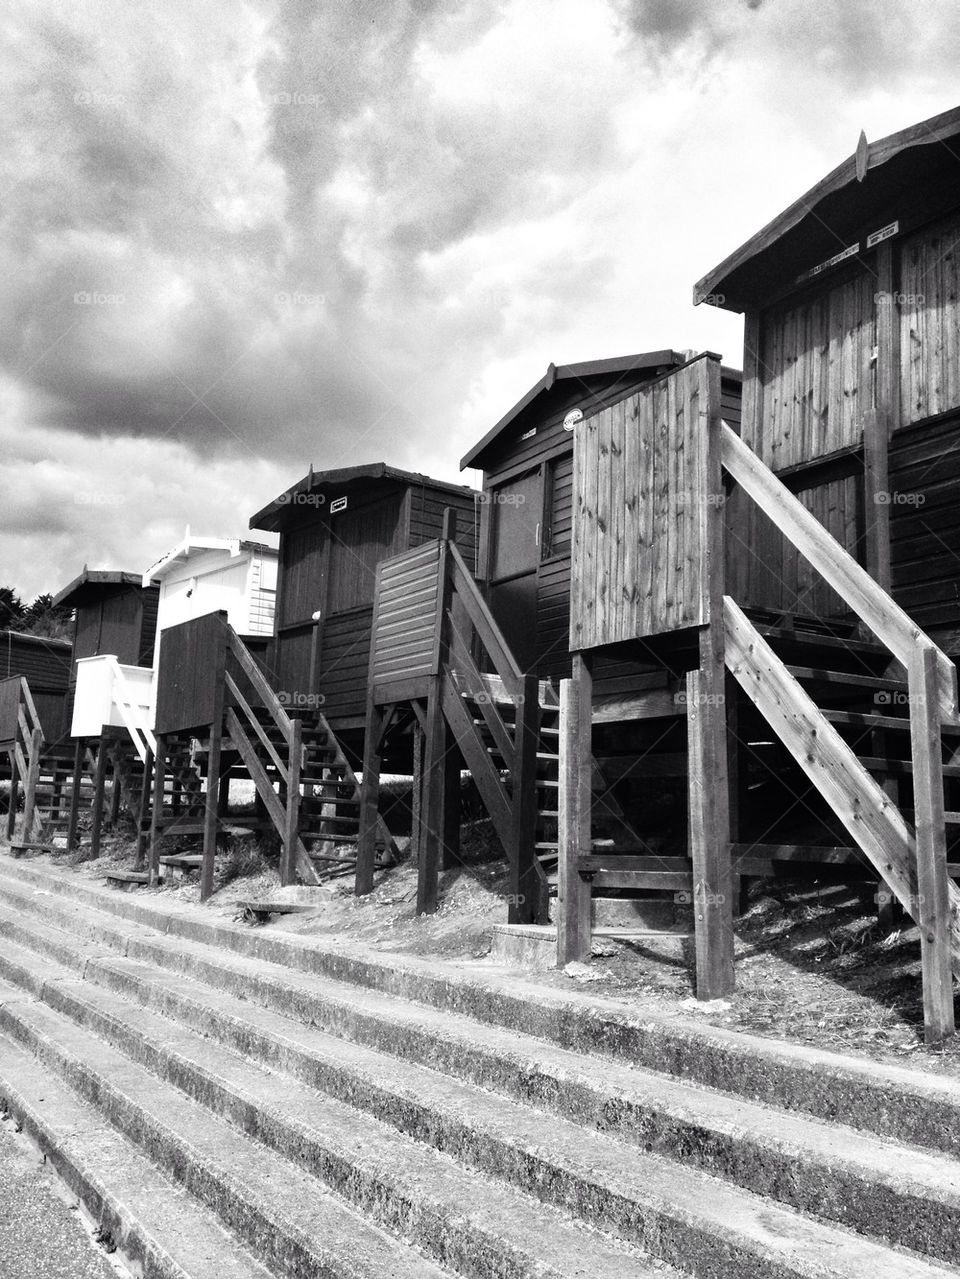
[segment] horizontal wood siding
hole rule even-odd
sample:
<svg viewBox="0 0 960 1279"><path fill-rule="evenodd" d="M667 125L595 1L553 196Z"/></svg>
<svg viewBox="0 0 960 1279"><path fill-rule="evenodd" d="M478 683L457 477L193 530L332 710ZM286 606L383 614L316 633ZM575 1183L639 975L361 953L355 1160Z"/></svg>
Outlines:
<svg viewBox="0 0 960 1279"><path fill-rule="evenodd" d="M325 715L335 723L340 718L362 717L365 713L372 621L372 606L358 609L328 619L323 628L321 670L318 690L323 698L322 709Z"/></svg>
<svg viewBox="0 0 960 1279"><path fill-rule="evenodd" d="M226 646L227 634L226 614L213 613L166 629L162 632L159 657L156 729L158 735L194 729L213 723L218 692L216 675Z"/></svg>
<svg viewBox="0 0 960 1279"><path fill-rule="evenodd" d="M863 412L875 406L876 274L864 268L827 290L772 308L761 315L756 410L743 425L743 439L771 469L778 470L860 442Z"/></svg>
<svg viewBox="0 0 960 1279"><path fill-rule="evenodd" d="M374 684L435 673L434 653L438 587L439 541L434 541L383 563L380 567L380 581L374 643Z"/></svg>
<svg viewBox="0 0 960 1279"><path fill-rule="evenodd" d="M904 425L957 408L960 404L960 228L960 216L954 215L949 221L939 223L905 239L902 246L899 294L901 417Z"/></svg>
<svg viewBox="0 0 960 1279"><path fill-rule="evenodd" d="M571 564L569 558L550 561L541 566L537 604L537 643L539 658L537 673L542 678L558 679L570 677L571 657L569 649Z"/></svg>
<svg viewBox="0 0 960 1279"><path fill-rule="evenodd" d="M24 676L31 685L31 691L35 688L65 692L69 684L72 650L69 645L27 636L11 631L0 632L0 679L15 676Z"/></svg>
<svg viewBox="0 0 960 1279"><path fill-rule="evenodd" d="M954 414L944 421L900 429L892 436L889 461L892 584L895 599L925 629L960 628L960 503L956 500L960 487L960 414Z"/></svg>
<svg viewBox="0 0 960 1279"><path fill-rule="evenodd" d="M449 506L457 511L456 543L470 571L476 572L477 548L481 504L479 500L480 496L462 495L425 485L410 490L410 509L409 548L415 548L438 538L441 532L444 511Z"/></svg>
<svg viewBox="0 0 960 1279"><path fill-rule="evenodd" d="M706 619L702 576L704 515L706 509L707 363L700 359L577 426L573 488L575 493L570 642L571 649L586 649L702 624Z"/></svg>
<svg viewBox="0 0 960 1279"><path fill-rule="evenodd" d="M741 490L737 489L729 496L725 511L726 537L726 590L741 606L827 619L845 616L849 610L784 536ZM854 475L797 492L796 496L850 554L860 559L860 521L858 515L862 480Z"/></svg>

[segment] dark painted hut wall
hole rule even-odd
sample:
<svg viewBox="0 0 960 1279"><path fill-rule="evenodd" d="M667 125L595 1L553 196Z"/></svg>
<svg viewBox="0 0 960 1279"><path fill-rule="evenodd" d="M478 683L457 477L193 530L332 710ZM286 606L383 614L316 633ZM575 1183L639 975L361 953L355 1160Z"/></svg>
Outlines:
<svg viewBox="0 0 960 1279"><path fill-rule="evenodd" d="M0 631L0 680L18 676L26 679L39 716L45 739L51 743L61 739L69 729L67 714L67 693L70 679L72 647L68 641L45 639L11 631Z"/></svg>
<svg viewBox="0 0 960 1279"><path fill-rule="evenodd" d="M293 710L319 704L334 726L360 727L365 713L376 568L380 561L439 537L444 509L452 505L458 512L457 543L471 569L476 559L477 517L474 497L470 493L436 484L392 479L353 483L341 494L347 497L347 509L330 513L332 489L315 502L292 502L282 521L280 536L276 645L270 681ZM314 623L314 613L321 614L319 629Z"/></svg>

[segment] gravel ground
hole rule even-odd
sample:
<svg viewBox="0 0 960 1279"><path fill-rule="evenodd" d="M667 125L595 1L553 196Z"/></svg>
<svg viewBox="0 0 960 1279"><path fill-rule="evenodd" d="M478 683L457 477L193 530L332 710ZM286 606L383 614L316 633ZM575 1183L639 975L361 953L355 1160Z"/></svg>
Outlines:
<svg viewBox="0 0 960 1279"><path fill-rule="evenodd" d="M117 1279L119 1271L94 1242L78 1211L65 1201L65 1192L50 1169L41 1163L41 1157L24 1137L16 1133L13 1123L8 1120L0 1123L0 1275L0 1279Z"/></svg>

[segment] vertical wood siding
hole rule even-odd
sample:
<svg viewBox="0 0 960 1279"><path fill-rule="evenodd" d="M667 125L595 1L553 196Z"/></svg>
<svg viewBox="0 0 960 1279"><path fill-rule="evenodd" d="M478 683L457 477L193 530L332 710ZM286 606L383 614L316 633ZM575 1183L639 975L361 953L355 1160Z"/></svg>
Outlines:
<svg viewBox="0 0 960 1279"><path fill-rule="evenodd" d="M960 217L955 215L949 221L924 230L905 239L902 248L899 299L900 329L901 417L904 425L960 407L960 242Z"/></svg>
<svg viewBox="0 0 960 1279"><path fill-rule="evenodd" d="M700 624L705 621L702 577L704 516L706 499L707 393L705 360L699 360L580 424L577 429L574 471L574 508L570 649L587 649Z"/></svg>
<svg viewBox="0 0 960 1279"><path fill-rule="evenodd" d="M159 657L156 733L164 734L199 728L214 721L218 693L216 673L220 656L226 644L226 629L225 618L215 613L168 628L162 632Z"/></svg>
<svg viewBox="0 0 960 1279"><path fill-rule="evenodd" d="M759 340L755 411L743 422L743 438L770 468L778 470L860 442L863 413L875 404L875 369L873 354L876 341L875 298L877 286L875 273L864 269L826 291L770 309L761 316Z"/></svg>

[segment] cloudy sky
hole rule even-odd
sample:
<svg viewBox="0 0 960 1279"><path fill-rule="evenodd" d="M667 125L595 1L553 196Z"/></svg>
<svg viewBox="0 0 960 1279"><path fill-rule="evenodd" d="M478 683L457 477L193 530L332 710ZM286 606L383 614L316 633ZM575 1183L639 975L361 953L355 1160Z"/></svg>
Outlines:
<svg viewBox="0 0 960 1279"><path fill-rule="evenodd" d="M458 458L541 376L547 365L660 348L711 348L740 365L740 318L690 303L692 283L854 149L861 127L872 140L957 104L960 10L933 0L273 0L20 2L4 19L0 74L5 88L0 215L0 579L26 597L64 585L84 564L142 571L184 532L237 535L253 512L306 471L377 460L456 479Z"/></svg>

